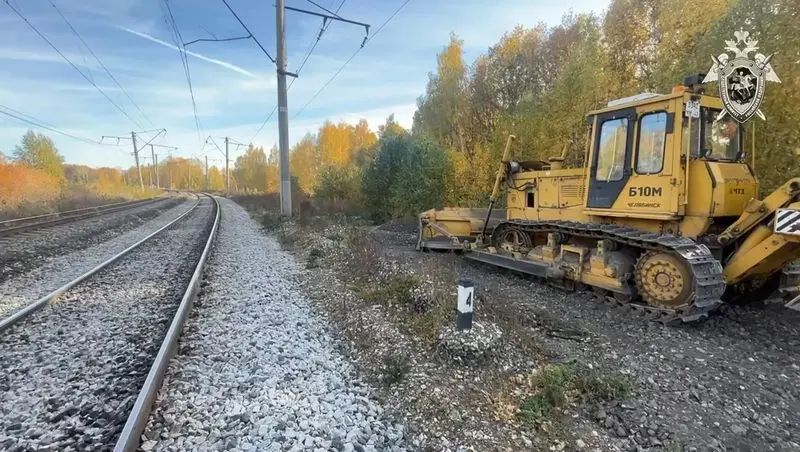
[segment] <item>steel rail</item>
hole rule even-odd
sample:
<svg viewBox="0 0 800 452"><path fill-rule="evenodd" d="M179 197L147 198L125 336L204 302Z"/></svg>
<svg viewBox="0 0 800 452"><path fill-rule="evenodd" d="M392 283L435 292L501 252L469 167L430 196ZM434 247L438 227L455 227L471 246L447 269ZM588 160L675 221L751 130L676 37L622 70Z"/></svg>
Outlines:
<svg viewBox="0 0 800 452"><path fill-rule="evenodd" d="M41 215L8 220L0 221L0 236L7 236L38 229L44 227L67 223L81 219L97 216L102 214L114 212L130 208L156 203L156 202L169 199L164 197L156 197L143 200L129 201L85 208L62 212Z"/></svg>
<svg viewBox="0 0 800 452"><path fill-rule="evenodd" d="M202 253L188 286L144 383L143 387L139 393L114 449L115 452L132 452L138 449L142 434L148 421L152 407L169 365L170 360L174 354L177 347L178 339L196 298L203 270L218 230L221 216L221 210L218 199L208 194L203 193L212 199L216 208L216 213L213 225Z"/></svg>
<svg viewBox="0 0 800 452"><path fill-rule="evenodd" d="M172 226L185 217L197 207L200 203L200 197L198 196L197 201L193 206L176 218L152 233L83 274L45 296L30 304L10 316L0 320L0 332L4 331L26 317L50 304L70 289L119 259L168 228Z"/></svg>

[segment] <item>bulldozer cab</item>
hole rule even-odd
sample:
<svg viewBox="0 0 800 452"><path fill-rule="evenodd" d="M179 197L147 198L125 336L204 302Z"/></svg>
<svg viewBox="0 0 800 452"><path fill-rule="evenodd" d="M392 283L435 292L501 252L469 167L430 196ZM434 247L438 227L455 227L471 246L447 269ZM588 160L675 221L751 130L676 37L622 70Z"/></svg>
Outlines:
<svg viewBox="0 0 800 452"><path fill-rule="evenodd" d="M588 215L635 218L666 221L677 220L692 214L708 216L715 211L721 216L741 211L742 205L756 195L757 184L750 168L745 162L742 148L743 128L729 116L725 117L722 104L719 98L692 93L680 87L667 95L643 94L610 102L606 108L590 112L586 118L592 129L587 158L585 210ZM725 193L715 191L717 185L725 185ZM698 230L708 225L697 225Z"/></svg>

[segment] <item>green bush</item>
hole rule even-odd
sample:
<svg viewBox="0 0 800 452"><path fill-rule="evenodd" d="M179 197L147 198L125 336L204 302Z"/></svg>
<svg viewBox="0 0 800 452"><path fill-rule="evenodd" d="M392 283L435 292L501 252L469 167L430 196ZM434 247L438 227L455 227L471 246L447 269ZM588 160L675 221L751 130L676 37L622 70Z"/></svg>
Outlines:
<svg viewBox="0 0 800 452"><path fill-rule="evenodd" d="M361 200L361 173L358 167L354 165L348 165L344 166L327 166L321 169L319 174L319 178L314 190L315 194L315 198L325 201L332 202L341 202L346 201L353 204L359 204Z"/></svg>
<svg viewBox="0 0 800 452"><path fill-rule="evenodd" d="M414 138L407 134L388 136L381 140L375 160L366 170L363 177L363 193L364 205L372 219L383 222L391 218L414 217L420 212L433 207L439 207L444 204L448 179L451 172L450 162L445 151L425 141Z"/></svg>

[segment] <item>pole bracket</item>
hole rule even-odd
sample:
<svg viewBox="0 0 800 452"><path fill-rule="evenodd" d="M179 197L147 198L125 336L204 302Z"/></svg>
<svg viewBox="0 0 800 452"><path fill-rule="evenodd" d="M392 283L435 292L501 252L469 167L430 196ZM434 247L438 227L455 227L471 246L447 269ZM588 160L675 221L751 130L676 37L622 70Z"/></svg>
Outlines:
<svg viewBox="0 0 800 452"><path fill-rule="evenodd" d="M278 74L280 75L284 75L289 76L294 78L298 78L300 76L296 73L295 73L279 69L277 69Z"/></svg>

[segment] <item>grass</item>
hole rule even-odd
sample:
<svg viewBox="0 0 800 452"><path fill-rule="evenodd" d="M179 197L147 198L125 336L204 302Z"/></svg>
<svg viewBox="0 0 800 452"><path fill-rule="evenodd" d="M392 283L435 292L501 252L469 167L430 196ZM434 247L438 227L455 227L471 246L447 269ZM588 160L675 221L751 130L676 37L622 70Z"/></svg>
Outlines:
<svg viewBox="0 0 800 452"><path fill-rule="evenodd" d="M442 329L446 324L455 322L455 300L448 300L440 297L436 297L431 306L427 311L406 317L405 324L412 333L430 345L435 345Z"/></svg>
<svg viewBox="0 0 800 452"><path fill-rule="evenodd" d="M359 297L365 301L372 304L379 304L387 306L399 306L401 307L409 305L413 300L411 291L418 281L412 275L393 275L388 282L381 284L379 283L357 289Z"/></svg>
<svg viewBox="0 0 800 452"><path fill-rule="evenodd" d="M384 258L384 253L379 244L362 230L356 227L349 228L344 239L344 244L351 252L350 259L345 263L346 267L346 273L351 282L355 282L363 286L379 282L381 277L380 272Z"/></svg>
<svg viewBox="0 0 800 452"><path fill-rule="evenodd" d="M607 401L626 398L631 393L631 387L628 382L616 376L602 375L590 369L572 364L560 365L547 365L540 369L533 379L532 384L532 394L524 396L520 402L517 416L520 421L528 424L539 425L551 419L553 414L573 403L580 402L594 402Z"/></svg>

